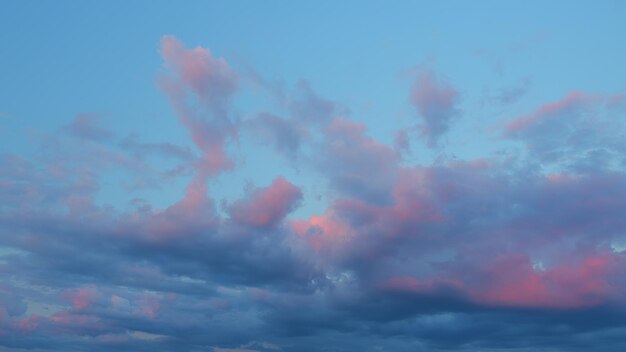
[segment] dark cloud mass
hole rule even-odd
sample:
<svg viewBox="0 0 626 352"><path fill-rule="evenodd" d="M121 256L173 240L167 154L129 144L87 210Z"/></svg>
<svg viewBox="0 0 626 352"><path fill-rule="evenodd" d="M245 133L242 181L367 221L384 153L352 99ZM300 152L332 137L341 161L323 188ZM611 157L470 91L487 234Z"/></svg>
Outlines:
<svg viewBox="0 0 626 352"><path fill-rule="evenodd" d="M0 350L5 351L479 351L623 351L626 347L626 187L623 96L574 92L511 119L497 130L499 141L520 146L520 152L491 155L471 160L448 159L408 165L400 156L411 148L406 130L398 132L395 149L371 136L366 124L350 119L347 109L317 93L303 80L284 99L283 115L262 111L241 118L233 106L238 93L246 88L242 76L224 59L201 47L190 49L171 35L162 38L161 54L166 67L157 82L196 149L165 142L145 143L136 135L121 136L105 128L106 121L85 113L42 140L41 152L34 158L4 150L0 157ZM299 179L280 175L263 184L252 184L240 198L222 204L214 198L215 177L240 167L233 146L242 138L253 138L260 147L267 144L304 174L324 181L329 201L325 209L307 217L293 214L309 200ZM423 70L410 91L410 101L419 118L420 141L433 148L460 117L460 92L435 72ZM181 172L190 176L184 192L174 203L160 208L138 198L126 209L99 205L95 198L103 186L103 174L112 170L129 175L135 182L131 188L165 188L167 176ZM528 90L526 84L501 93L502 104L514 102ZM150 160L165 159L173 169L163 170Z"/></svg>

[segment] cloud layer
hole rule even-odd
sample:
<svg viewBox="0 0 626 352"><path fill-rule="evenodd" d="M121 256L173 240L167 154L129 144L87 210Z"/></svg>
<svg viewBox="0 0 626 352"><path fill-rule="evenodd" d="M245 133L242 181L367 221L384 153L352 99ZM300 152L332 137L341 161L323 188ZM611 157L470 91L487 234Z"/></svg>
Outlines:
<svg viewBox="0 0 626 352"><path fill-rule="evenodd" d="M42 138L41 154L31 157L5 152L0 159L0 347L7 350L112 351L307 351L336 350L579 351L585 350L622 351L626 346L626 216L626 158L623 96L572 92L500 124L496 139L519 146L521 151L468 160L442 158L431 164L403 162L400 152L371 136L367 125L350 118L340 104L317 94L304 80L285 96L282 112L258 111L242 117L235 112L236 95L245 88L243 74L205 48L188 48L175 37L164 36L160 50L166 69L157 83L170 102L181 126L187 130L194 149L168 142L146 143L135 135L126 136L107 130L95 114L82 114L56 132ZM311 200L298 180L277 172L270 183L252 183L240 198L225 203L214 199L215 178L240 166L234 148L240 139L252 138L260 148L267 145L302 174L324 181L326 208L307 217L292 213ZM429 70L422 71L408 95L420 121L421 141L432 148L451 129L460 113L460 92ZM171 177L186 181L185 191L174 203L160 208L136 198L124 209L101 205L95 200L109 172L125 173L134 181L129 189L164 186ZM406 134L397 143L408 150ZM167 169L152 159L169 160Z"/></svg>

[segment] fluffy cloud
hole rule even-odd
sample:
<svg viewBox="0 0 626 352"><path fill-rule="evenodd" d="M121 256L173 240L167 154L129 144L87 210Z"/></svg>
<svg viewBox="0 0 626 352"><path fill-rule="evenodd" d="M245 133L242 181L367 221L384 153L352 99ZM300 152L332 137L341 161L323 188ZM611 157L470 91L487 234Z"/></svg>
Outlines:
<svg viewBox="0 0 626 352"><path fill-rule="evenodd" d="M236 202L229 207L229 213L234 221L240 223L258 227L270 227L274 226L284 218L295 207L302 197L302 192L298 188L281 177L273 181L269 187L253 191L247 199L243 199Z"/></svg>

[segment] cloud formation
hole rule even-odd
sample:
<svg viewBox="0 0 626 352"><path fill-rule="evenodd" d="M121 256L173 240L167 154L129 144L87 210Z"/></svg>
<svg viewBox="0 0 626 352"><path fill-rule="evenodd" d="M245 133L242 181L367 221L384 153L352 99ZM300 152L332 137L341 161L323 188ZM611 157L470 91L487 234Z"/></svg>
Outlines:
<svg viewBox="0 0 626 352"><path fill-rule="evenodd" d="M302 192L298 188L281 177L274 179L271 185L266 188L255 190L245 199L238 200L229 207L229 213L231 217L235 222L249 225L257 227L272 227L282 220L297 204L302 198Z"/></svg>
<svg viewBox="0 0 626 352"><path fill-rule="evenodd" d="M0 159L0 348L9 351L88 351L315 351L324 350L585 351L601 345L604 351L621 351L625 347L626 315L626 218L626 180L624 150L623 94L605 95L576 92L508 120L500 130L501 142L523 145L520 154L496 154L468 160L442 158L432 163L403 163L398 149L406 149L408 136L399 134L394 148L373 137L366 124L353 120L340 104L321 96L303 81L287 94L281 111L255 111L240 119L233 117L234 95L246 88L234 67L205 48L188 49L172 35L163 37L160 50L166 69L157 83L172 104L178 122L188 131L192 148L168 142L143 142L137 135L118 135L89 116L80 115L59 131L42 137L40 152L36 157L4 152ZM220 203L214 195L218 177L237 171L237 155L228 149L238 137L259 139L254 148L267 144L297 167L288 177L276 169L272 182L253 184L241 198ZM410 93L427 144L436 145L459 113L459 92L432 72L422 71ZM169 160L184 171L185 193L162 208L138 198L127 207L104 206L97 197L111 171L160 187L168 187L169 168L152 160ZM305 185L307 176L323 181L327 205L304 216L295 211L312 200Z"/></svg>
<svg viewBox="0 0 626 352"><path fill-rule="evenodd" d="M620 99L620 94L611 95L591 94L580 92L571 92L560 99L543 105L529 113L516 117L505 125L502 132L503 137L522 142L535 159L547 164L560 164L578 172L591 171L598 168L611 168L624 166L624 159L621 155L626 149L624 124L620 117L624 110L619 104L614 103Z"/></svg>
<svg viewBox="0 0 626 352"><path fill-rule="evenodd" d="M419 118L423 121L419 126L422 136L430 147L438 146L440 137L448 131L452 120L459 115L458 105L460 98L460 93L452 86L429 69L422 69L418 74L410 93L409 100L416 110Z"/></svg>
<svg viewBox="0 0 626 352"><path fill-rule="evenodd" d="M199 47L192 49L188 49L176 38L172 36L164 36L161 41L161 53L166 65L170 70L170 74L163 76L159 82L162 89L168 95L181 124L187 128L197 148L201 150L202 158L197 162L198 176L204 179L221 171L231 169L234 165L226 151L226 144L228 139L236 136L236 128L230 115L229 104L238 87L238 75L230 67L224 59L214 57L210 50Z"/></svg>

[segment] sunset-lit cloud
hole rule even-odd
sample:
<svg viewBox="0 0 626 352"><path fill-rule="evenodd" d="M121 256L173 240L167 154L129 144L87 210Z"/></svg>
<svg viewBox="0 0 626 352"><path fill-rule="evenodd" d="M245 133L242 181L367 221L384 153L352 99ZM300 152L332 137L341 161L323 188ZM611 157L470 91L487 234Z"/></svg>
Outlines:
<svg viewBox="0 0 626 352"><path fill-rule="evenodd" d="M474 68L446 66L445 59L403 63L404 67L386 67L391 78L397 71L405 75L388 90L393 99L367 97L363 87L346 85L338 71L359 71L344 80L379 79L356 61L342 67L345 53L319 48L319 64L335 75L331 83L321 76L290 79L275 85L272 76L305 69L298 61L275 55L275 66L254 56L254 42L213 45L163 34L159 41L153 38L148 86L154 91L147 105L158 106L158 116L120 118L116 112L86 113L82 102L58 124L24 119L24 137L7 143L0 156L0 350L15 351L323 351L581 351L586 350L621 351L626 344L626 174L625 94L613 85L583 89L567 86L552 94L536 93L543 81L520 68L521 79L500 80L481 91L464 73ZM435 48L449 34L429 32ZM128 103L128 116L143 108Z"/></svg>

